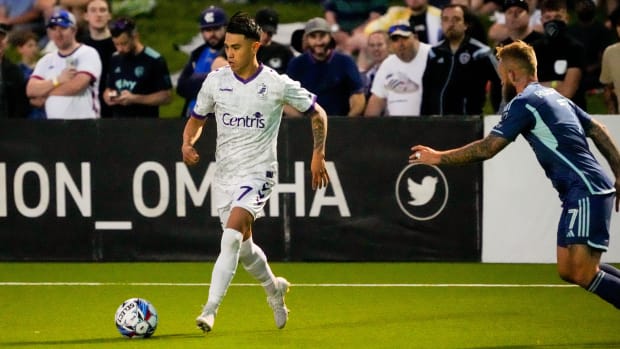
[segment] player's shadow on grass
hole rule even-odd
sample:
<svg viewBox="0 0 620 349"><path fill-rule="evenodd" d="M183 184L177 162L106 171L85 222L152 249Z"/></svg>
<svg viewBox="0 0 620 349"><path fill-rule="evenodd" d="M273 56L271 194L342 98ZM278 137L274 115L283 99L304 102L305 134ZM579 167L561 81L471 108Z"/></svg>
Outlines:
<svg viewBox="0 0 620 349"><path fill-rule="evenodd" d="M15 347L38 346L58 346L63 347L67 345L107 344L122 343L129 341L143 340L144 341L161 341L177 339L198 338L204 338L204 334L197 333L199 334L178 334L156 335L150 338L144 339L131 339L119 337L113 338L95 338L87 339L65 340L54 340L44 341L46 340L36 341L4 342L0 341L0 347Z"/></svg>
<svg viewBox="0 0 620 349"><path fill-rule="evenodd" d="M616 341L612 341L608 342L602 342L582 343L560 344L551 344L529 345L518 345L496 346L472 347L467 347L467 349L543 349L547 348L551 349L568 348L572 349L581 348L587 349L590 348L620 348L620 342Z"/></svg>

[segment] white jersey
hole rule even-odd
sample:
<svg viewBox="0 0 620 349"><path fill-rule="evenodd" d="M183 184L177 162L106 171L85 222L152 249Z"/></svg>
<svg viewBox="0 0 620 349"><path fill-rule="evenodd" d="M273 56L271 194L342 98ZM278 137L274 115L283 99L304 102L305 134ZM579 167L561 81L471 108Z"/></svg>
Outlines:
<svg viewBox="0 0 620 349"><path fill-rule="evenodd" d="M419 48L415 57L409 62L404 62L394 54L389 55L381 64L375 76L371 90L372 93L386 101L386 115L393 116L419 116L420 114L422 99L422 80L431 46L424 43L419 43Z"/></svg>
<svg viewBox="0 0 620 349"><path fill-rule="evenodd" d="M97 52L94 48L86 45L80 45L77 49L67 56L62 56L58 51L46 54L38 61L32 74L31 78L45 80L51 80L59 76L64 69L69 66L74 66L79 74L88 74L91 78L91 82L89 86L79 94L71 96L49 96L45 103L45 110L48 119L86 119L99 117L99 102L98 95L102 66L101 61Z"/></svg>
<svg viewBox="0 0 620 349"><path fill-rule="evenodd" d="M277 173L277 140L284 104L288 104L302 112L309 110L315 102L316 96L300 86L300 83L291 79L286 75L280 75L272 69L261 64L257 72L247 80L242 79L233 73L229 66L224 67L210 73L205 80L197 96L197 100L191 116L202 119L208 116L214 116L217 124L216 157L217 167L215 178L224 182L231 182L235 179L249 174L270 171Z"/></svg>

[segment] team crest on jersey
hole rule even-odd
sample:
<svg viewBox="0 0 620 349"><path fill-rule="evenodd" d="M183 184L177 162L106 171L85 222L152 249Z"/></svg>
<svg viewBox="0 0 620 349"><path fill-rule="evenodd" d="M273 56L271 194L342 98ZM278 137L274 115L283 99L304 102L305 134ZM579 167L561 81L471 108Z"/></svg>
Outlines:
<svg viewBox="0 0 620 349"><path fill-rule="evenodd" d="M138 78L143 76L144 74L144 68L143 66L139 66L135 68L134 71L135 76L138 77Z"/></svg>
<svg viewBox="0 0 620 349"><path fill-rule="evenodd" d="M468 52L464 52L459 55L459 62L462 64L466 64L471 60L471 56Z"/></svg>
<svg viewBox="0 0 620 349"><path fill-rule="evenodd" d="M257 90L258 97L263 99L266 98L267 91L267 87L264 83L260 83L259 85L258 92Z"/></svg>

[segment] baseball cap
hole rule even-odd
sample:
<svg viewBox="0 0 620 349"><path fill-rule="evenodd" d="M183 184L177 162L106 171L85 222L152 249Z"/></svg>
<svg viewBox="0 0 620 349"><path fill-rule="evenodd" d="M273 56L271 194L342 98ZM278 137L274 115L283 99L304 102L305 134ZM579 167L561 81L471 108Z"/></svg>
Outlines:
<svg viewBox="0 0 620 349"><path fill-rule="evenodd" d="M320 17L316 17L311 19L306 23L304 31L306 35L315 32L324 32L331 33L331 30L329 25L325 19Z"/></svg>
<svg viewBox="0 0 620 349"><path fill-rule="evenodd" d="M206 9L201 13L199 23L201 29L219 27L225 26L228 20L224 10L218 7L212 6Z"/></svg>
<svg viewBox="0 0 620 349"><path fill-rule="evenodd" d="M504 12L510 8L511 7L516 6L521 8L525 10L525 11L529 11L529 7L527 2L524 0L505 0L504 4L503 5L503 10Z"/></svg>
<svg viewBox="0 0 620 349"><path fill-rule="evenodd" d="M55 26L59 26L65 28L71 27L76 25L76 21L74 15L70 12L64 9L58 9L54 11L47 24L47 27L50 28Z"/></svg>
<svg viewBox="0 0 620 349"><path fill-rule="evenodd" d="M265 32L272 33L276 33L279 21L279 17L278 13L274 10L270 8L265 8L258 10L255 16L255 21L261 28Z"/></svg>
<svg viewBox="0 0 620 349"><path fill-rule="evenodd" d="M391 26L388 31L389 36L396 36L409 37L414 34L409 24L405 24L401 23L402 24L396 24Z"/></svg>

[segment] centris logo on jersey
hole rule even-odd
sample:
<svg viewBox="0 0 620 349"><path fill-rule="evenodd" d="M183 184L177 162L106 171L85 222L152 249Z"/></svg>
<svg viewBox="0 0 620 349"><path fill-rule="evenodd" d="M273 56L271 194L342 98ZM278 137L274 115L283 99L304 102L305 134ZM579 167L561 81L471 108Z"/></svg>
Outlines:
<svg viewBox="0 0 620 349"><path fill-rule="evenodd" d="M255 129L261 129L265 128L265 120L262 113L256 112L251 115L241 117L232 115L229 113L224 113L222 116L222 121L224 125L231 127Z"/></svg>
<svg viewBox="0 0 620 349"><path fill-rule="evenodd" d="M404 168L399 175L396 182L395 193L398 204L403 213L415 220L422 221L433 219L441 213L445 207L447 202L449 192L446 177L438 167L421 164L411 164Z"/></svg>

